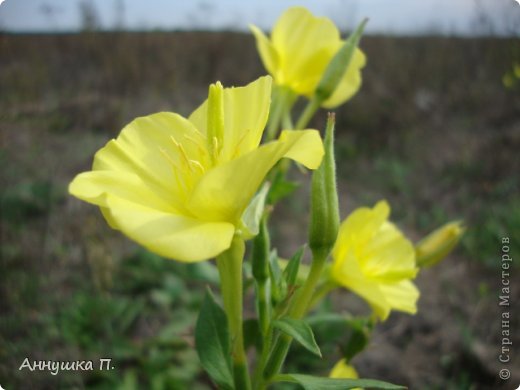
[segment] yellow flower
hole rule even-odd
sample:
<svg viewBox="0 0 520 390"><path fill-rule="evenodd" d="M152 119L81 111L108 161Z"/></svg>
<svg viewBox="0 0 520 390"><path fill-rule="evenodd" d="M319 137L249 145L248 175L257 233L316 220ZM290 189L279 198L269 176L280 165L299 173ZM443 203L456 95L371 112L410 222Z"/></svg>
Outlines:
<svg viewBox="0 0 520 390"><path fill-rule="evenodd" d="M332 369L329 375L330 378L345 379L358 379L359 376L355 368L347 363L346 359L340 359L335 365ZM359 388L355 388L352 390L362 390Z"/></svg>
<svg viewBox="0 0 520 390"><path fill-rule="evenodd" d="M417 274L413 244L388 220L390 209L386 201L380 201L372 209L363 207L356 210L342 223L333 252L334 260L331 271L332 278L339 284L355 292L366 300L381 319L386 319L392 309L408 312L412 314L416 312L416 302L419 296L419 291L411 281Z"/></svg>
<svg viewBox="0 0 520 390"><path fill-rule="evenodd" d="M200 261L211 258L228 249L235 233L239 234L242 227L241 216L270 169L284 156L293 159L312 169L319 167L323 154L323 146L318 132L314 130L283 132L278 140L259 146L268 115L271 92L271 79L268 75L244 87L224 89L219 83L210 86L209 98L186 119L175 113L163 112L136 119L123 129L117 139L109 141L95 156L92 171L79 174L69 185L69 192L80 199L99 206L110 226L121 231L129 237L159 255L187 262Z"/></svg>
<svg viewBox="0 0 520 390"><path fill-rule="evenodd" d="M328 64L344 43L338 30L331 20L323 17L315 17L306 9L302 7L291 7L279 19L273 29L270 41L257 26L251 26L252 31L256 38L257 47L266 70L274 77L276 84L287 87L300 95L311 97L316 89ZM361 86L361 77L360 70L365 64L365 56L362 51L356 48L353 58L341 81L334 92L322 105L327 108L332 108L341 104L353 96Z"/></svg>

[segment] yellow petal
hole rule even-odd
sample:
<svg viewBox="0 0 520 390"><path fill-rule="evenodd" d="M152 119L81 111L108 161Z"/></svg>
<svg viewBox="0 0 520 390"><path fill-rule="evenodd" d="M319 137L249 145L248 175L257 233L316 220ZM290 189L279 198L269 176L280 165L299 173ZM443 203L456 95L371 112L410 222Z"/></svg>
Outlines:
<svg viewBox="0 0 520 390"><path fill-rule="evenodd" d="M237 223L240 217L270 169L283 157L291 158L312 169L318 168L324 153L323 146L319 133L313 129L303 131L291 131L283 132L279 140L262 146L255 150L225 164L218 166L211 170L203 177L194 190L188 208L193 214L202 219L212 221L228 221L232 223Z"/></svg>
<svg viewBox="0 0 520 390"><path fill-rule="evenodd" d="M372 279L366 277L363 273L359 263L353 251L349 251L345 257L341 261L335 258L332 269L332 274L334 278L339 284L355 293L367 301L379 317L386 319L390 312L391 308L380 289L380 283Z"/></svg>
<svg viewBox="0 0 520 390"><path fill-rule="evenodd" d="M314 16L306 9L302 7L294 7L287 10L276 23L272 33L272 42L279 56L280 68L281 68L278 83L289 86L298 93L308 96L312 94L326 66L341 44L339 32L333 23L327 18Z"/></svg>
<svg viewBox="0 0 520 390"><path fill-rule="evenodd" d="M110 214L111 219L122 232L151 251L162 256L184 262L193 262L206 260L215 256L229 248L235 229L232 224L224 222L205 222L179 215L163 212L109 195L106 198L107 209Z"/></svg>
<svg viewBox="0 0 520 390"><path fill-rule="evenodd" d="M283 156L292 159L308 168L313 170L318 168L324 155L324 150L323 143L318 131L309 129L296 131L292 130L283 130L279 138L279 142L283 142L287 144L287 150Z"/></svg>
<svg viewBox="0 0 520 390"><path fill-rule="evenodd" d="M380 287L390 307L395 309L413 314L417 312L416 303L419 297L419 291L415 285L409 280L403 280L399 282L388 284L382 284Z"/></svg>
<svg viewBox="0 0 520 390"><path fill-rule="evenodd" d="M244 87L230 88L224 88L224 138L223 142L220 162L225 162L244 154L254 149L259 145L265 125L267 121L271 96L271 89L272 79L270 76L260 77L260 78ZM193 123L198 130L205 134L207 133L207 99L203 104L196 109L189 117L189 121Z"/></svg>
<svg viewBox="0 0 520 390"><path fill-rule="evenodd" d="M256 45L263 63L267 71L276 78L277 73L279 68L279 63L278 54L275 48L271 42L258 27L250 24L250 28L256 39Z"/></svg>
<svg viewBox="0 0 520 390"><path fill-rule="evenodd" d="M138 176L146 186L158 196L179 207L179 203L182 199L182 189L176 178L176 165L180 171L187 160L199 161L203 165L207 159L200 145L205 143L203 137L188 120L176 114L163 112L135 119L123 129L117 139L111 141L96 153L93 165L93 171L107 170L130 173ZM181 153L179 145L182 145L183 153Z"/></svg>
<svg viewBox="0 0 520 390"><path fill-rule="evenodd" d="M362 207L355 210L349 216L340 226L337 241L333 253L335 258L344 258L347 248L354 246L363 247L370 241L389 215L390 211L389 204L385 201L379 201L373 209Z"/></svg>
<svg viewBox="0 0 520 390"><path fill-rule="evenodd" d="M366 60L364 53L361 50L357 49L356 50L350 64L341 81L333 93L322 105L326 108L335 108L349 99L360 89L362 82L361 73L361 69L365 66Z"/></svg>
<svg viewBox="0 0 520 390"><path fill-rule="evenodd" d="M404 237L404 236L394 224L385 221L377 233L366 245L363 251L363 259L361 260L364 264L363 271L373 277L386 282L398 280L405 278L414 278L418 271L415 262L415 252L412 243Z"/></svg>
<svg viewBox="0 0 520 390"><path fill-rule="evenodd" d="M153 208L166 212L171 212L175 210L168 201L157 196L156 193L146 186L140 177L132 173L122 171L118 172L114 171L91 171L78 174L69 185L69 193L82 200L103 207L107 207L106 196L110 194L119 198L125 199L134 203Z"/></svg>

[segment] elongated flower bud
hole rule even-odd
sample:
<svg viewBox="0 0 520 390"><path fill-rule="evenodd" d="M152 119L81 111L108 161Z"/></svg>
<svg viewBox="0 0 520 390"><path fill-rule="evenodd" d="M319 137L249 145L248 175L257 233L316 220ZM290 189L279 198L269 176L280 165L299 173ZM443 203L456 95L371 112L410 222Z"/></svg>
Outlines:
<svg viewBox="0 0 520 390"><path fill-rule="evenodd" d="M264 281L268 279L269 275L269 267L270 245L269 235L265 221L265 219L262 219L260 226L258 235L254 238L253 242L252 259L252 271L254 278L258 281Z"/></svg>
<svg viewBox="0 0 520 390"><path fill-rule="evenodd" d="M350 64L360 40L365 26L369 19L364 19L331 60L326 69L315 91L314 96L318 101L322 102L328 99L334 93Z"/></svg>
<svg viewBox="0 0 520 390"><path fill-rule="evenodd" d="M455 221L446 224L435 230L425 237L415 246L417 265L421 267L428 267L437 263L447 256L450 253L460 240L465 230L461 221Z"/></svg>
<svg viewBox="0 0 520 390"><path fill-rule="evenodd" d="M330 114L328 118L324 143L325 151L325 155L320 166L313 174L312 180L311 207L311 211L309 235L309 245L313 253L314 257L327 257L335 243L339 227L339 216L336 180L334 150L334 130L335 118L334 114Z"/></svg>

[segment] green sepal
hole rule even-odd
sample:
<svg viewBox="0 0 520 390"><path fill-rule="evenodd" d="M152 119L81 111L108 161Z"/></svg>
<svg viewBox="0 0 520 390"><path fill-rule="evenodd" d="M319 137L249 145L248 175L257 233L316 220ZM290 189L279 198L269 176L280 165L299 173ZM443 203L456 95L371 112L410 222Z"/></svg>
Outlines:
<svg viewBox="0 0 520 390"><path fill-rule="evenodd" d="M216 302L214 297L209 288L206 292L196 324L195 331L195 337L196 349L202 366L219 387L223 389L234 389L230 348L230 338L228 324L225 312Z"/></svg>
<svg viewBox="0 0 520 390"><path fill-rule="evenodd" d="M322 358L322 355L319 347L316 342L314 335L311 328L304 320L300 320L289 318L282 318L273 322L273 327L278 329L282 331L288 335L292 337L297 341L304 347L311 352Z"/></svg>
<svg viewBox="0 0 520 390"><path fill-rule="evenodd" d="M328 99L334 92L347 70L354 55L355 50L359 43L368 19L364 19L356 29L350 36L329 63L314 93L314 97L318 102L322 102Z"/></svg>
<svg viewBox="0 0 520 390"><path fill-rule="evenodd" d="M241 228L243 236L246 240L255 236L260 233L259 232L261 221L264 211L267 195L268 195L270 186L269 183L265 183L248 205L241 218Z"/></svg>
<svg viewBox="0 0 520 390"><path fill-rule="evenodd" d="M356 388L376 389L393 390L404 390L406 387L372 379L344 379L320 377L300 374L282 374L274 377L273 382L285 382L296 383L302 386L306 390L344 390Z"/></svg>

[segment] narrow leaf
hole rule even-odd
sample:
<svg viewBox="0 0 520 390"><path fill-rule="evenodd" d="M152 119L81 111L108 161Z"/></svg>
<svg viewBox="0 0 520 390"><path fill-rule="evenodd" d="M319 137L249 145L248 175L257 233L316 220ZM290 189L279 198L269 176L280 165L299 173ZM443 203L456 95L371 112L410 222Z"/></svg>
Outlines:
<svg viewBox="0 0 520 390"><path fill-rule="evenodd" d="M305 247L303 245L293 256L290 260L283 272L284 277L288 286L294 286L297 278L299 268L304 251Z"/></svg>
<svg viewBox="0 0 520 390"><path fill-rule="evenodd" d="M233 389L233 378L230 357L230 339L226 315L222 308L217 304L210 290L208 288L204 298L196 325L195 332L196 349L203 367L214 381L223 389Z"/></svg>
<svg viewBox="0 0 520 390"><path fill-rule="evenodd" d="M282 272L279 266L278 260L278 256L276 250L273 250L270 255L270 275L272 283L271 286L272 298L273 302L277 303L283 300L287 293L287 285L284 278L282 276Z"/></svg>
<svg viewBox="0 0 520 390"><path fill-rule="evenodd" d="M285 382L298 383L306 390L344 390L356 388L374 389L393 390L403 390L407 388L405 387L377 380L367 379L343 379L320 377L298 374L285 374L283 375L279 375L274 378L274 382Z"/></svg>
<svg viewBox="0 0 520 390"><path fill-rule="evenodd" d="M311 328L305 321L288 318L283 318L273 322L273 326L279 329L285 333L292 337L296 340L309 351L321 357L322 357L320 349L315 340L314 335Z"/></svg>

